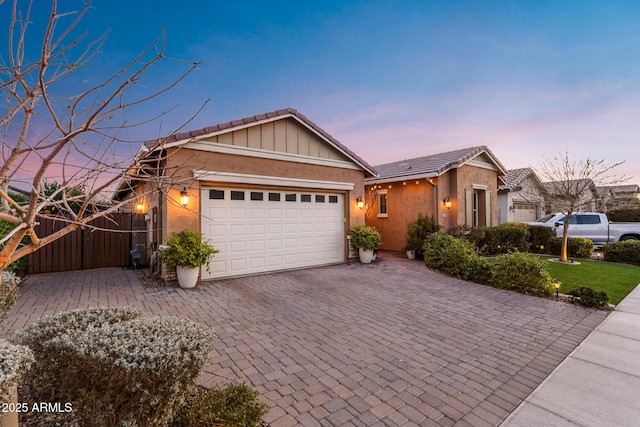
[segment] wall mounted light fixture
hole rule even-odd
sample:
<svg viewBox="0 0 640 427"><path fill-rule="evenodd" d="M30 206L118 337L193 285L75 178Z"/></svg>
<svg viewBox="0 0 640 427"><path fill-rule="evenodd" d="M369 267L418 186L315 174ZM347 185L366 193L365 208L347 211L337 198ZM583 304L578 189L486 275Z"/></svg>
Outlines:
<svg viewBox="0 0 640 427"><path fill-rule="evenodd" d="M138 213L143 213L144 210L144 206L143 202L138 202L136 205L136 209Z"/></svg>
<svg viewBox="0 0 640 427"><path fill-rule="evenodd" d="M358 208L362 209L363 208L365 204L363 199L362 196L358 196L356 200Z"/></svg>
<svg viewBox="0 0 640 427"><path fill-rule="evenodd" d="M181 204L185 207L188 205L190 196L189 195L187 191L186 186L180 193L180 200Z"/></svg>
<svg viewBox="0 0 640 427"><path fill-rule="evenodd" d="M516 208L514 205L511 205L509 209L510 209L511 212L515 212Z"/></svg>
<svg viewBox="0 0 640 427"><path fill-rule="evenodd" d="M445 197L443 200L443 202L446 208L449 209L451 208L452 204L452 203L449 197Z"/></svg>

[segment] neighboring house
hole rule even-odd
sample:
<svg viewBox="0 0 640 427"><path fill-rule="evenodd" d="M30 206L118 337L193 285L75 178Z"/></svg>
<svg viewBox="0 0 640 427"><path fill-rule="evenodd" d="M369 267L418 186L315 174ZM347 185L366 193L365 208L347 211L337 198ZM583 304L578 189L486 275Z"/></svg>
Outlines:
<svg viewBox="0 0 640 427"><path fill-rule="evenodd" d="M597 187L600 199L599 206L601 211L606 212L617 209L632 208L637 208L640 204L640 188L636 183L631 185L627 185L605 186Z"/></svg>
<svg viewBox="0 0 640 427"><path fill-rule="evenodd" d="M565 196L574 194L583 193L580 199L574 202L574 212L595 212L598 208L600 197L595 183L590 179L579 179L572 180L544 182L543 185L546 196L545 213L563 212L567 210Z"/></svg>
<svg viewBox="0 0 640 427"><path fill-rule="evenodd" d="M543 185L532 168L521 168L508 171L505 178L506 184L499 187L498 192L498 221L500 224L506 222L527 222L534 221L544 215L544 190Z"/></svg>
<svg viewBox="0 0 640 427"><path fill-rule="evenodd" d="M137 166L134 170L141 178L123 182L113 197L120 200L147 192L154 179L173 182L171 190L143 198L142 209L148 216L149 246L152 251L172 233L187 229L199 230L219 251L210 264L210 272L203 268L200 275L204 279L226 277L345 262L348 257L347 235L350 226L364 224L364 211L358 207L357 199L364 195L364 178L376 176L375 169L322 129L294 109L285 109L237 120L171 136L165 139L145 143L145 150L149 150L157 159L156 165ZM187 206L182 206L181 191L189 196ZM153 179L143 178L144 173Z"/></svg>
<svg viewBox="0 0 640 427"><path fill-rule="evenodd" d="M507 171L486 146L479 146L375 166L379 175L366 180L366 222L379 230L382 236L382 249L399 251L404 247L408 224L416 220L420 213L432 218L445 230L459 225L478 226L489 226L498 224L497 203L497 188L504 183L503 178Z"/></svg>

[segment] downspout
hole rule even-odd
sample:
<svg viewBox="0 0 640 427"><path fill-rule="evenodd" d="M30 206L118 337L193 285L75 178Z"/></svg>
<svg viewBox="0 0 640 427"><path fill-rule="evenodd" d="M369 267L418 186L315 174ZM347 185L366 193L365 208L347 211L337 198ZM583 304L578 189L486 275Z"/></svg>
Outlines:
<svg viewBox="0 0 640 427"><path fill-rule="evenodd" d="M434 208L435 224L438 228L439 226L439 218L438 205L439 207L438 198L438 188L437 186L431 177L426 180L432 186L433 190Z"/></svg>

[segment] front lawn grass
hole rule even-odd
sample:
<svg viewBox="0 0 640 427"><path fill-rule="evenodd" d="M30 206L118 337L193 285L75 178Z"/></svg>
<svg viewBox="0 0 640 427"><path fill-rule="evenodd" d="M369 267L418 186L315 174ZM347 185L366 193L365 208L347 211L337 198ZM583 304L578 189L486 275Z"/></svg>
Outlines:
<svg viewBox="0 0 640 427"><path fill-rule="evenodd" d="M575 259L581 265L568 265L560 263L551 262L547 262L547 268L552 277L561 283L560 292L565 294L574 289L580 286L586 286L598 291L603 291L607 293L610 299L610 304L617 304L633 290L640 282L640 267L631 265L604 262L579 259ZM549 259L554 257L543 257Z"/></svg>

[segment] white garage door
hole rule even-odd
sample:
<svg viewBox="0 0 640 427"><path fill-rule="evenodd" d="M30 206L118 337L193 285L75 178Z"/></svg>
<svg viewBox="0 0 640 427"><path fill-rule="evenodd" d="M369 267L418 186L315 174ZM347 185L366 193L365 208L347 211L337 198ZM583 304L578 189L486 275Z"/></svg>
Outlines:
<svg viewBox="0 0 640 427"><path fill-rule="evenodd" d="M537 214L535 205L523 204L514 204L515 209L513 215L513 222L531 222L537 220Z"/></svg>
<svg viewBox="0 0 640 427"><path fill-rule="evenodd" d="M207 188L202 190L202 232L220 252L214 256L210 264L210 273L202 269L202 279L217 278L344 262L344 204L342 195L304 191L270 190L243 188Z"/></svg>

